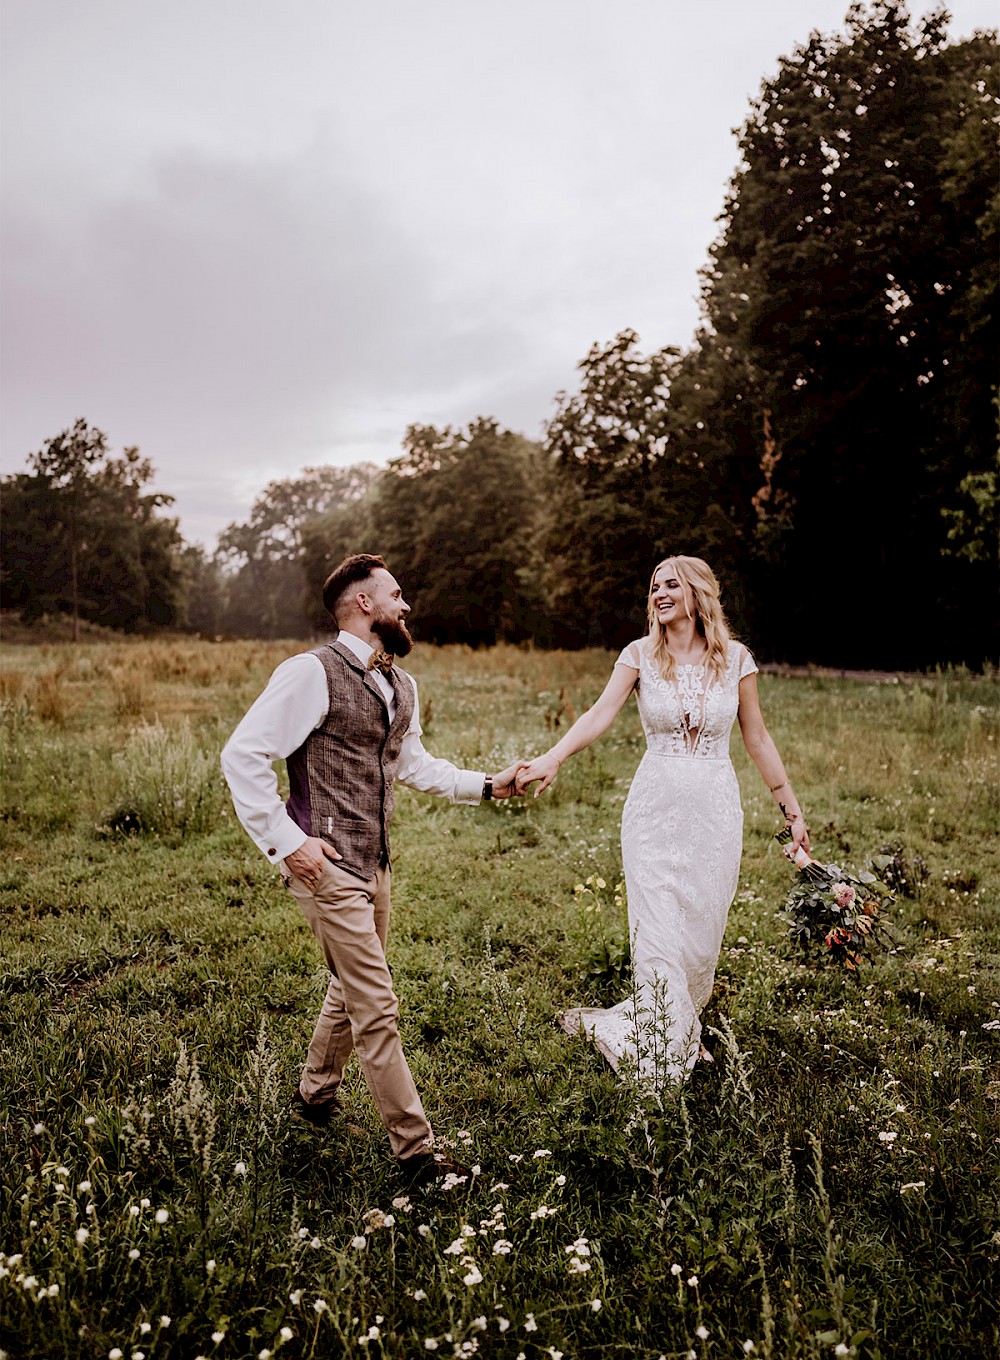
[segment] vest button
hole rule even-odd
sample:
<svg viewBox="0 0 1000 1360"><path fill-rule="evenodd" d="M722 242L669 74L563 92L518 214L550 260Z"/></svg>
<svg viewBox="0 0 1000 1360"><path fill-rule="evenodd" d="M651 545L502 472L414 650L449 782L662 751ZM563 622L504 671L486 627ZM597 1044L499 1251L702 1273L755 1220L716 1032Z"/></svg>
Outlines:
<svg viewBox="0 0 1000 1360"><path fill-rule="evenodd" d="M267 854L272 857L276 855L276 849L272 847L267 850Z"/></svg>

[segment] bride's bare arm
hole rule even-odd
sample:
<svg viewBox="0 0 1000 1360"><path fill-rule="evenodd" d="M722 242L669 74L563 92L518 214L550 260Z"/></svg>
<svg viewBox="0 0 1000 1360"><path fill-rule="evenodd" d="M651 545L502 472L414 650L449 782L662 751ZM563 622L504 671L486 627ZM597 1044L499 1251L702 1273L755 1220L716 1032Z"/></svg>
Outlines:
<svg viewBox="0 0 1000 1360"><path fill-rule="evenodd" d="M588 746L609 728L635 686L638 670L617 664L602 694L590 709L581 716L558 742L543 755L538 757L519 773L517 784L519 792L524 792L531 783L540 781L535 793L535 798L551 784L564 760Z"/></svg>
<svg viewBox="0 0 1000 1360"><path fill-rule="evenodd" d="M738 718L744 743L792 831L793 845L796 849L800 844L809 851L808 830L796 796L788 780L780 754L766 727L761 710L755 673L743 678L739 683L739 699Z"/></svg>

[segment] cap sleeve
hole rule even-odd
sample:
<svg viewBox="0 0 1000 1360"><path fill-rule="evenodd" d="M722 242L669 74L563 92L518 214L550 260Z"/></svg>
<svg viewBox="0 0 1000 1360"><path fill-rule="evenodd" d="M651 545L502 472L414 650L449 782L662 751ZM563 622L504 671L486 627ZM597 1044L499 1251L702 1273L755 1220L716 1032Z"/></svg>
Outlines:
<svg viewBox="0 0 1000 1360"><path fill-rule="evenodd" d="M639 670L640 664L640 658L639 641L635 640L626 646L622 651L616 661L615 666L624 666L635 670Z"/></svg>
<svg viewBox="0 0 1000 1360"><path fill-rule="evenodd" d="M739 671L739 678L742 679L750 675L758 673L758 667L750 651L743 645L741 649Z"/></svg>

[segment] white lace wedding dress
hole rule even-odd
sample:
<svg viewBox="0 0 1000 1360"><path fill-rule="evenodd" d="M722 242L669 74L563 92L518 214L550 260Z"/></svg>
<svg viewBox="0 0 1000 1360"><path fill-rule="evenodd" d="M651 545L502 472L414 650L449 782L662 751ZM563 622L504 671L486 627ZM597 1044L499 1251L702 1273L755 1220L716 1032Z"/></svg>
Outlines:
<svg viewBox="0 0 1000 1360"><path fill-rule="evenodd" d="M730 734L737 715L739 680L758 670L746 647L730 641L725 677L708 684L705 666L680 666L674 680L664 681L648 656L646 638L626 646L616 664L637 670L637 697L647 745L622 812L622 849L633 960L633 994L611 1010L587 1008L565 1012L560 1021L569 1032L587 1031L616 1071L628 1071L657 1085L681 1077L698 1058L701 1029L699 1015L711 994L729 909L737 887L742 845L742 810L738 783L729 755Z"/></svg>

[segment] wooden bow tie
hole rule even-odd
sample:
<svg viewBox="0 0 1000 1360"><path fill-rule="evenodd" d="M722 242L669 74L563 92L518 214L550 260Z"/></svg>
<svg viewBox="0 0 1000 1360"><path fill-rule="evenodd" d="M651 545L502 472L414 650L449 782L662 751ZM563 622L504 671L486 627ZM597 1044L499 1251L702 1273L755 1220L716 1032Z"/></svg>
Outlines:
<svg viewBox="0 0 1000 1360"><path fill-rule="evenodd" d="M394 658L392 654L384 651L374 651L368 661L367 668L369 671L377 669L387 676L390 674L394 663Z"/></svg>

